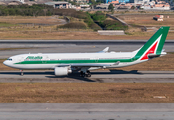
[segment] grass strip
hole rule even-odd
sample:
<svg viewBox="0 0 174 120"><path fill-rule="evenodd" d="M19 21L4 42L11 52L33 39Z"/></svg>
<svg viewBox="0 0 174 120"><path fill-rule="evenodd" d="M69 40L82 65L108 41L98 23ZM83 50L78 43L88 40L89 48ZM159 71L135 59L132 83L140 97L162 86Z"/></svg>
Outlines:
<svg viewBox="0 0 174 120"><path fill-rule="evenodd" d="M174 83L32 83L34 84L28 83L1 83L0 86L0 103L48 103L46 102L53 103L173 103L174 101Z"/></svg>

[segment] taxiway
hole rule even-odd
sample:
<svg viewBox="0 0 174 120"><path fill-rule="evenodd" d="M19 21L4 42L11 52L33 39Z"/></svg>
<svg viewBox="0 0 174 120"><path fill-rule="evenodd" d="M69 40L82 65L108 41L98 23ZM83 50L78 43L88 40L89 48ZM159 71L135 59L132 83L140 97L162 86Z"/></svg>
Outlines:
<svg viewBox="0 0 174 120"><path fill-rule="evenodd" d="M20 103L1 103L0 106L0 116L1 120L13 119L14 120L44 120L42 119L51 120L172 120L174 117L174 104L170 103L103 103L64 103L24 103L26 104Z"/></svg>

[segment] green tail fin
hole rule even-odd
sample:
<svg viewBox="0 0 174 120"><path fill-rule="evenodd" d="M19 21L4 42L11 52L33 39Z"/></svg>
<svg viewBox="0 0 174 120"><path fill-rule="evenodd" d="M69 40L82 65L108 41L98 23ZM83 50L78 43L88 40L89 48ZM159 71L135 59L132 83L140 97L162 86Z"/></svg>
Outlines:
<svg viewBox="0 0 174 120"><path fill-rule="evenodd" d="M141 47L135 56L134 59L136 59L136 60L140 58L141 60L148 59L148 54L153 54L160 55L162 51L163 46L165 42L168 32L170 27L166 26L161 27L149 40L148 40L143 47Z"/></svg>

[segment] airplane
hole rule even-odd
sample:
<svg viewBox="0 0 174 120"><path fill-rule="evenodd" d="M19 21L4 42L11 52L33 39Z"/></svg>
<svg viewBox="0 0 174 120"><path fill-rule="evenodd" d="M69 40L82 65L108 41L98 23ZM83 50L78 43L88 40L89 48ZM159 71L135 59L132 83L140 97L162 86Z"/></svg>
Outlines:
<svg viewBox="0 0 174 120"><path fill-rule="evenodd" d="M55 76L63 76L67 75L73 71L80 71L80 75L83 77L91 77L91 75L90 71L93 70L104 68L116 68L128 66L144 62L152 59L158 57L168 54L162 49L164 44L170 27L166 26L163 26L140 48L139 49L132 52L109 52L109 47L107 47L103 50L99 52L95 53L48 53L26 54L22 54L13 56L4 61L3 64L10 67L20 69L21 71L21 75L23 75L23 70L30 69L54 69Z"/></svg>

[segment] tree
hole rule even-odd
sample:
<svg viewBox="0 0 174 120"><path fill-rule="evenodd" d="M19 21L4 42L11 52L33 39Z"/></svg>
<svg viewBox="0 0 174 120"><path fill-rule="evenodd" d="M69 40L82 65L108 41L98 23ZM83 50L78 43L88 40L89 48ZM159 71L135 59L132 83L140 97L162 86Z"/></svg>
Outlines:
<svg viewBox="0 0 174 120"><path fill-rule="evenodd" d="M48 10L47 9L43 9L43 10L45 14L45 17Z"/></svg>
<svg viewBox="0 0 174 120"><path fill-rule="evenodd" d="M106 19L106 15L101 12L102 11L97 11L96 13L91 15L92 19L93 17L94 22L101 22L105 20Z"/></svg>
<svg viewBox="0 0 174 120"><path fill-rule="evenodd" d="M103 3L106 1L102 0L96 0L96 3L100 3L98 4Z"/></svg>
<svg viewBox="0 0 174 120"><path fill-rule="evenodd" d="M9 15L15 15L15 10L11 8L9 8L8 11Z"/></svg>
<svg viewBox="0 0 174 120"><path fill-rule="evenodd" d="M113 4L110 4L108 7L109 11L110 9L112 13L114 11L114 7Z"/></svg>
<svg viewBox="0 0 174 120"><path fill-rule="evenodd" d="M97 4L95 0L90 0L91 6L93 10L94 8Z"/></svg>
<svg viewBox="0 0 174 120"><path fill-rule="evenodd" d="M137 7L133 6L132 5L131 9L135 9Z"/></svg>

